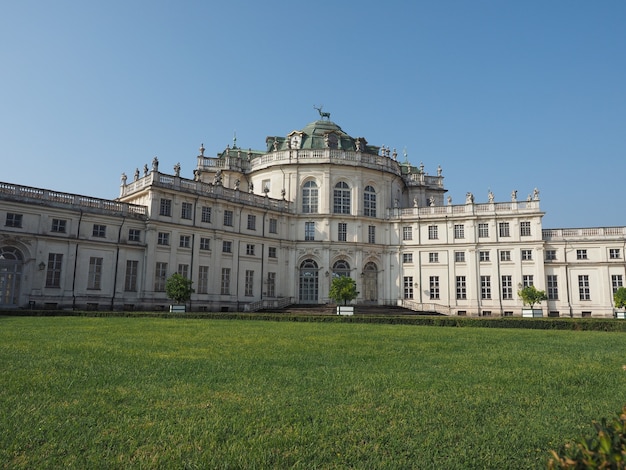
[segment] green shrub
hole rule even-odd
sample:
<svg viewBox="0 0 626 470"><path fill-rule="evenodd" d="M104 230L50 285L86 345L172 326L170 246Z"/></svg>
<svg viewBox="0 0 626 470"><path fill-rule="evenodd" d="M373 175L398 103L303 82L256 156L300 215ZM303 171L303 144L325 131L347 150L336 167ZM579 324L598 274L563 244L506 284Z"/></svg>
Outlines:
<svg viewBox="0 0 626 470"><path fill-rule="evenodd" d="M599 422L593 422L596 434L589 438L582 438L572 443L565 444L558 452L551 450L552 456L548 463L548 469L619 469L626 468L626 407L625 405L620 414L609 422L604 418Z"/></svg>

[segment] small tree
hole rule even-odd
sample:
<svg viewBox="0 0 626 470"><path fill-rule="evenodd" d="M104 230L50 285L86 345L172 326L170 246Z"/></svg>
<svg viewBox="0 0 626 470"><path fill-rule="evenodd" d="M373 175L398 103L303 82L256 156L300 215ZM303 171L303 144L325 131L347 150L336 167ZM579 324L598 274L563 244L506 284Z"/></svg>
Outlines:
<svg viewBox="0 0 626 470"><path fill-rule="evenodd" d="M167 296L175 302L180 304L185 303L190 300L191 294L195 291L192 287L192 281L178 273L174 273L166 280L165 289Z"/></svg>
<svg viewBox="0 0 626 470"><path fill-rule="evenodd" d="M614 303L616 308L626 308L626 287L619 287L614 294Z"/></svg>
<svg viewBox="0 0 626 470"><path fill-rule="evenodd" d="M535 286L531 285L523 288L517 293L522 300L524 305L528 305L532 309L535 304L538 304L542 301L547 300L547 296L545 291L538 290Z"/></svg>
<svg viewBox="0 0 626 470"><path fill-rule="evenodd" d="M330 287L329 296L335 303L340 304L342 301L346 306L349 301L351 301L357 297L359 293L356 289L356 283L350 276L340 276L333 279Z"/></svg>

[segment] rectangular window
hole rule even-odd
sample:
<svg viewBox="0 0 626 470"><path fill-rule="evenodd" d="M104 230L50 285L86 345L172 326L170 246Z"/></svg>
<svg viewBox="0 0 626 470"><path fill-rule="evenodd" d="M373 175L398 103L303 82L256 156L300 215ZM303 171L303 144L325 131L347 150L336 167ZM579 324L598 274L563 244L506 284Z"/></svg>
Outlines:
<svg viewBox="0 0 626 470"><path fill-rule="evenodd" d="M520 236L531 236L531 223L528 221L524 221L520 223Z"/></svg>
<svg viewBox="0 0 626 470"><path fill-rule="evenodd" d="M436 253L429 253L429 263L437 263L439 262L438 253L434 252Z"/></svg>
<svg viewBox="0 0 626 470"><path fill-rule="evenodd" d="M609 249L609 255L610 259L621 259L620 253L620 249L618 248L613 248Z"/></svg>
<svg viewBox="0 0 626 470"><path fill-rule="evenodd" d="M155 279L154 290L157 292L165 292L165 286L167 278L167 272L168 264L164 262L156 262L155 271Z"/></svg>
<svg viewBox="0 0 626 470"><path fill-rule="evenodd" d="M193 204L188 202L182 202L181 209L181 218L191 220L193 215Z"/></svg>
<svg viewBox="0 0 626 470"><path fill-rule="evenodd" d="M457 239L464 239L464 225L462 224L455 224L454 227L454 238Z"/></svg>
<svg viewBox="0 0 626 470"><path fill-rule="evenodd" d="M457 276L456 279L456 299L461 300L467 299L467 297L466 276Z"/></svg>
<svg viewBox="0 0 626 470"><path fill-rule="evenodd" d="M430 299L432 300L436 300L440 298L439 276L430 276L429 281L429 289Z"/></svg>
<svg viewBox="0 0 626 470"><path fill-rule="evenodd" d="M182 248L190 248L191 246L191 236L189 235L180 235L179 243L179 247Z"/></svg>
<svg viewBox="0 0 626 470"><path fill-rule="evenodd" d="M410 226L406 226L404 227L403 228L403 240L407 241L412 240L412 227Z"/></svg>
<svg viewBox="0 0 626 470"><path fill-rule="evenodd" d="M211 223L211 219L212 211L211 207L204 206L202 207L201 216L201 222L204 223Z"/></svg>
<svg viewBox="0 0 626 470"><path fill-rule="evenodd" d="M223 245L222 250L223 253L232 253L232 242L230 241L223 241Z"/></svg>
<svg viewBox="0 0 626 470"><path fill-rule="evenodd" d="M376 227L371 225L369 226L368 227L368 243L371 244L375 244L376 242Z"/></svg>
<svg viewBox="0 0 626 470"><path fill-rule="evenodd" d="M557 259L556 250L546 250L545 253L545 260L548 261L553 261Z"/></svg>
<svg viewBox="0 0 626 470"><path fill-rule="evenodd" d="M233 226L233 211L229 210L224 210L224 214L223 225L226 226Z"/></svg>
<svg viewBox="0 0 626 470"><path fill-rule="evenodd" d="M55 288L60 288L61 273L63 254L49 253L48 260L46 276L46 287Z"/></svg>
<svg viewBox="0 0 626 470"><path fill-rule="evenodd" d="M245 273L244 296L253 296L253 283L254 271L252 270L246 270Z"/></svg>
<svg viewBox="0 0 626 470"><path fill-rule="evenodd" d="M179 264L178 267L177 273L184 277L184 278L189 279L189 265L187 264Z"/></svg>
<svg viewBox="0 0 626 470"><path fill-rule="evenodd" d="M67 221L63 219L52 219L52 223L51 230L52 232L61 233L65 233L66 231Z"/></svg>
<svg viewBox="0 0 626 470"><path fill-rule="evenodd" d="M576 250L577 258L577 260L586 260L587 258L587 250L585 249L578 249L580 250Z"/></svg>
<svg viewBox="0 0 626 470"><path fill-rule="evenodd" d="M488 238L489 236L489 227L487 223L479 223L478 226L478 234L479 238Z"/></svg>
<svg viewBox="0 0 626 470"><path fill-rule="evenodd" d="M198 275L197 294L208 294L209 276L209 266L203 265L198 266Z"/></svg>
<svg viewBox="0 0 626 470"><path fill-rule="evenodd" d="M526 249L522 249L521 252L521 257L522 261L531 261L532 259L532 250Z"/></svg>
<svg viewBox="0 0 626 470"><path fill-rule="evenodd" d="M315 240L315 223L313 222L305 222L305 241L311 241Z"/></svg>
<svg viewBox="0 0 626 470"><path fill-rule="evenodd" d="M5 226L9 227L13 227L20 228L22 227L23 214L11 213L7 213L6 216Z"/></svg>
<svg viewBox="0 0 626 470"><path fill-rule="evenodd" d="M205 237L201 237L200 240L199 249L205 251L211 250L210 249L210 239Z"/></svg>
<svg viewBox="0 0 626 470"><path fill-rule="evenodd" d="M590 300L590 292L589 275L579 275L578 278L579 291L580 301L586 301Z"/></svg>
<svg viewBox="0 0 626 470"><path fill-rule="evenodd" d="M171 216L172 201L171 199L167 199L161 198L160 201L160 210L159 214L162 216Z"/></svg>
<svg viewBox="0 0 626 470"><path fill-rule="evenodd" d="M221 289L220 291L222 295L229 295L230 293L230 268L222 268L221 273Z"/></svg>
<svg viewBox="0 0 626 470"><path fill-rule="evenodd" d="M490 259L490 255L489 251L479 251L479 261L482 262L488 262Z"/></svg>
<svg viewBox="0 0 626 470"><path fill-rule="evenodd" d="M490 276L480 276L481 288L481 299L491 299L491 283Z"/></svg>
<svg viewBox="0 0 626 470"><path fill-rule="evenodd" d="M134 260L127 260L126 262L125 283L124 290L128 292L137 292L138 267L138 261Z"/></svg>
<svg viewBox="0 0 626 470"><path fill-rule="evenodd" d="M621 287L623 287L623 278L621 274L619 275L612 275L611 278L612 286L612 290L613 294Z"/></svg>
<svg viewBox="0 0 626 470"><path fill-rule="evenodd" d="M403 253L403 263L407 264L409 263L413 263L413 253Z"/></svg>
<svg viewBox="0 0 626 470"><path fill-rule="evenodd" d="M246 255L250 256L254 256L255 254L255 245L253 244L247 244L246 247Z"/></svg>
<svg viewBox="0 0 626 470"><path fill-rule="evenodd" d="M103 258L97 257L90 257L88 277L87 288L93 290L100 290L101 288L102 266L103 262Z"/></svg>
<svg viewBox="0 0 626 470"><path fill-rule="evenodd" d="M338 223L338 241L343 241L344 243L347 239L347 224L345 223Z"/></svg>
<svg viewBox="0 0 626 470"><path fill-rule="evenodd" d="M428 239L430 240L434 240L438 239L438 228L436 225L432 225L428 227Z"/></svg>
<svg viewBox="0 0 626 470"><path fill-rule="evenodd" d="M504 275L501 277L502 287L502 299L504 299L509 300L513 298L512 277L513 276L508 275Z"/></svg>
<svg viewBox="0 0 626 470"><path fill-rule="evenodd" d="M250 230L256 230L256 215L254 215L248 214L247 221L247 229Z"/></svg>
<svg viewBox="0 0 626 470"><path fill-rule="evenodd" d="M547 294L548 300L558 300L558 286L557 275L547 275Z"/></svg>
<svg viewBox="0 0 626 470"><path fill-rule="evenodd" d="M500 251L500 261L506 262L507 261L511 261L511 251L507 250L504 250Z"/></svg>
<svg viewBox="0 0 626 470"><path fill-rule="evenodd" d="M135 229L129 229L128 234L128 240L131 242L140 242L141 234L141 230Z"/></svg>
<svg viewBox="0 0 626 470"><path fill-rule="evenodd" d="M277 248L275 247L268 247L268 257L271 258L277 258Z"/></svg>
<svg viewBox="0 0 626 470"><path fill-rule="evenodd" d="M403 278L404 294L404 299L413 299L413 277L411 276L406 276Z"/></svg>
<svg viewBox="0 0 626 470"><path fill-rule="evenodd" d="M268 272L267 279L267 296L271 297L275 297L276 273L274 272Z"/></svg>
<svg viewBox="0 0 626 470"><path fill-rule="evenodd" d="M523 288L530 287L534 285L534 276L532 275L524 275L523 274L522 279Z"/></svg>
<svg viewBox="0 0 626 470"><path fill-rule="evenodd" d="M454 251L455 261L457 263L464 263L465 261L465 252L463 251L456 251L455 253Z"/></svg>
<svg viewBox="0 0 626 470"><path fill-rule="evenodd" d="M169 246L169 235L171 234L164 232L158 232L157 239L157 244L160 245L165 246Z"/></svg>
<svg viewBox="0 0 626 470"><path fill-rule="evenodd" d="M278 220L273 218L270 218L269 221L269 233L277 234L277 226Z"/></svg>
<svg viewBox="0 0 626 470"><path fill-rule="evenodd" d="M93 236L102 238L106 237L106 225L95 224L93 225L92 234Z"/></svg>
<svg viewBox="0 0 626 470"><path fill-rule="evenodd" d="M507 222L503 222L499 223L499 236L502 237L510 237L510 232L509 223Z"/></svg>

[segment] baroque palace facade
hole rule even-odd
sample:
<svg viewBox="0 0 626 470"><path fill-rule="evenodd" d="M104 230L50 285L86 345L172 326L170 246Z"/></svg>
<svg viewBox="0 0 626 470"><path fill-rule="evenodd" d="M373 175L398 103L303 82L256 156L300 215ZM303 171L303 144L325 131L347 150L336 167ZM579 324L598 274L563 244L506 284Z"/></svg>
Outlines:
<svg viewBox="0 0 626 470"><path fill-rule="evenodd" d="M135 310L168 308L165 281L175 271L193 280L195 292L188 307L198 311L250 311L280 308L290 304L326 304L332 277L346 275L355 279L359 293L357 304L400 305L414 310L468 316L522 315L522 303L516 292L529 284L547 292L549 300L542 304L543 316L612 317L614 291L625 283L626 227L543 229L538 190L519 201L515 190L508 201L477 203L469 192L464 203L453 205L445 190L440 167L433 175L398 158L396 151L371 145L362 137L350 137L320 109L320 119L285 136L268 137L264 151L243 150L235 144L214 157L205 156L202 146L192 178L181 177L178 163L171 174L160 172L157 159L129 178L123 173L119 198L108 200L0 182L0 308Z"/></svg>

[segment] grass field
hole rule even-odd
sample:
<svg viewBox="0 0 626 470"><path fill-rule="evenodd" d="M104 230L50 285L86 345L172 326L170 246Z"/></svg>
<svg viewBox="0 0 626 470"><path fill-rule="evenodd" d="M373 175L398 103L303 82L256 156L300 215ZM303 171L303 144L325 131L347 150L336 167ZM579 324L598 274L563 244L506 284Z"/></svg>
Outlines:
<svg viewBox="0 0 626 470"><path fill-rule="evenodd" d="M550 449L592 430L591 420L614 416L626 401L626 337L624 333L424 327L400 325L132 318L32 318L0 317L0 465L4 468L441 468L507 469L544 468Z"/></svg>

